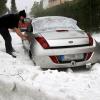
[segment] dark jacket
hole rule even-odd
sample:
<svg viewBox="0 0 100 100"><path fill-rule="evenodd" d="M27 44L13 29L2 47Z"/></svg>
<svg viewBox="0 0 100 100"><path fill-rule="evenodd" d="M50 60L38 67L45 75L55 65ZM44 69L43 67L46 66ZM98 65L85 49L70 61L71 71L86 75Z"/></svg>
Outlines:
<svg viewBox="0 0 100 100"><path fill-rule="evenodd" d="M0 17L0 28L4 27L5 28L11 28L12 29L16 27L17 29L18 27L19 20L20 18L18 14L8 14Z"/></svg>

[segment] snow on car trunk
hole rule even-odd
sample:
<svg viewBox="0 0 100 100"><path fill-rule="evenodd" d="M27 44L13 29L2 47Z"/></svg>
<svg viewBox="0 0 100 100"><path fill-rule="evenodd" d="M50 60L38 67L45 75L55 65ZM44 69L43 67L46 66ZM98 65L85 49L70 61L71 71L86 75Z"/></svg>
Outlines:
<svg viewBox="0 0 100 100"><path fill-rule="evenodd" d="M67 39L74 38L72 39L77 38L87 38L88 37L86 33L82 31L78 31L72 30L73 31L69 30L57 30L53 31L47 31L46 33L46 31L40 34L46 39L65 39L65 38Z"/></svg>
<svg viewBox="0 0 100 100"><path fill-rule="evenodd" d="M45 39L48 43L50 47L54 47L57 46L55 47L60 46L67 46L80 45L84 45L89 43L89 39L86 33L82 31L71 31L61 30L57 30L57 32L51 31L52 32L48 31L50 32L41 33L41 34Z"/></svg>

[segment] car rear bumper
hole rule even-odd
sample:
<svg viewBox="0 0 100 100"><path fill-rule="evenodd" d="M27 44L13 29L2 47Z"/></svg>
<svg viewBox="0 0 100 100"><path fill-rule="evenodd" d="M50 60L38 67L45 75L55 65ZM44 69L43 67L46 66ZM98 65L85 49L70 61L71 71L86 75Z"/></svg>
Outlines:
<svg viewBox="0 0 100 100"><path fill-rule="evenodd" d="M57 64L53 62L50 58L51 57L45 56L35 56L34 58L36 65L40 66L42 68L61 68L74 67L81 66L85 65L92 64L96 63L98 60L97 59L97 55L94 51L90 59L89 60L79 61L75 62L77 61L71 61L67 63L57 63Z"/></svg>
<svg viewBox="0 0 100 100"><path fill-rule="evenodd" d="M32 51L33 55L32 53L35 62L36 64L37 65L42 67L40 68L61 68L74 67L86 65L90 65L95 63L98 62L98 59L100 55L100 53L96 52L100 50L100 45L99 47L96 41L93 45L93 46L77 47L72 48L52 49L53 50L49 49L44 49L40 47L42 46L38 47L35 47L34 51ZM90 53L88 52L92 52L92 53L91 57L87 60L77 61L72 60L72 61L65 63L54 63L50 58L50 56L67 55L68 53L68 55L73 54L86 53ZM98 46L98 50L97 48Z"/></svg>

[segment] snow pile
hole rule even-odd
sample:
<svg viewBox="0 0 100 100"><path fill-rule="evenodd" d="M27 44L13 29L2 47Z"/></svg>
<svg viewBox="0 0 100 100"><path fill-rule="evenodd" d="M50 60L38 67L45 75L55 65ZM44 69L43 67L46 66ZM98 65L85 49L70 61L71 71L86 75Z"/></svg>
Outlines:
<svg viewBox="0 0 100 100"><path fill-rule="evenodd" d="M12 33L13 41L13 45L16 50L17 54L17 58L13 58L9 55L5 53L4 46L4 42L2 38L0 36L0 100L43 100L100 100L100 64L98 63L95 64L91 70L87 71L85 70L73 72L69 70L62 71L54 70L47 70L45 71L41 70L39 66L34 66L32 61L29 58L27 52L24 51L21 41L19 37L17 37L15 33Z"/></svg>

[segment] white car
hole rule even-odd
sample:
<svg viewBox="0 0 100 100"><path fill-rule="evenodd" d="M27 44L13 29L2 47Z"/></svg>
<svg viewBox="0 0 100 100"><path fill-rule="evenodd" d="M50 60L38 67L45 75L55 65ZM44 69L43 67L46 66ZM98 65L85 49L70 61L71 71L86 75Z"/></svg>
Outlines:
<svg viewBox="0 0 100 100"><path fill-rule="evenodd" d="M57 16L45 16L47 17L42 17L36 18L32 21L33 31L33 32L30 31L27 33L29 37L29 40L23 40L23 47L29 51L29 54L33 61L35 65L40 66L42 67L40 68L62 68L82 66L86 65L87 68L90 68L92 64L93 64L100 61L100 47L98 43L92 38L90 34L88 34L82 30L77 26L77 22L73 19L65 17Z"/></svg>

